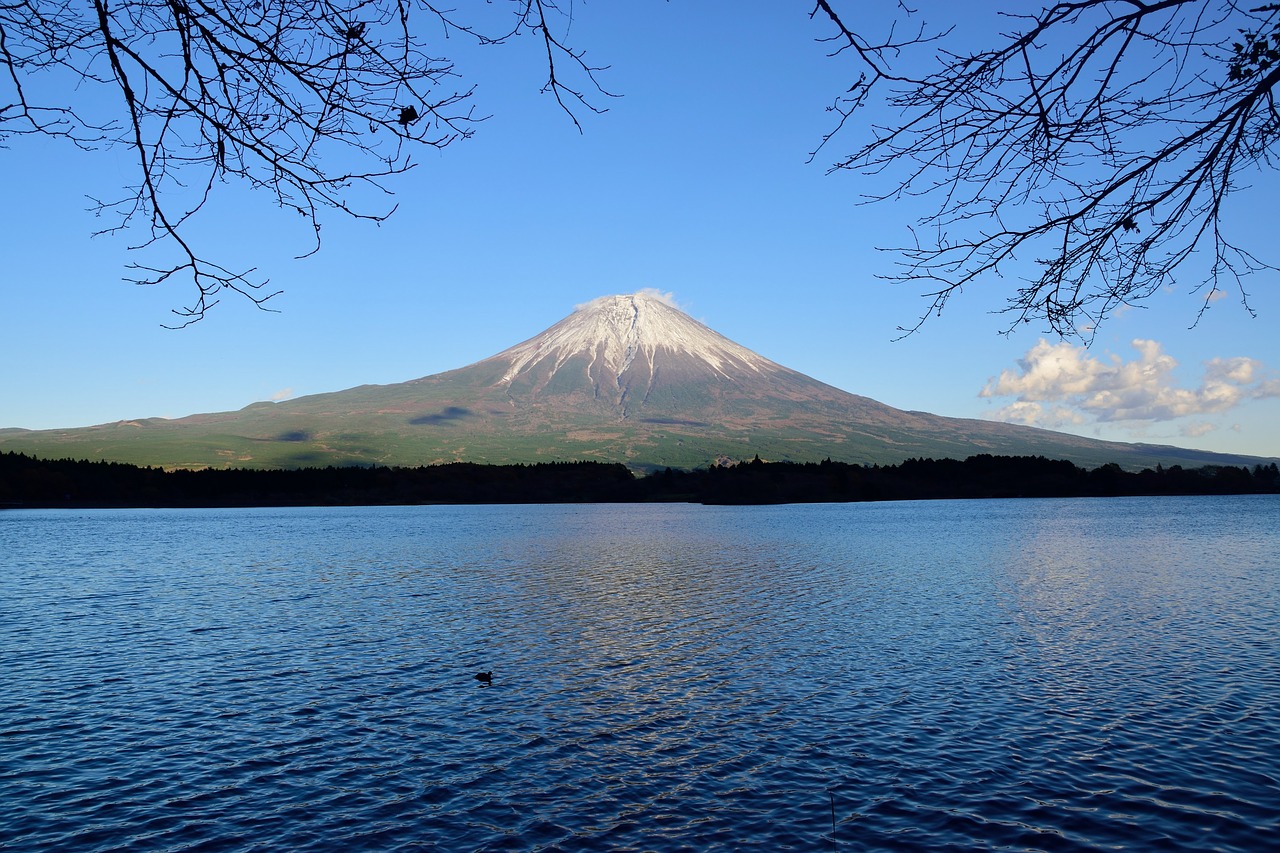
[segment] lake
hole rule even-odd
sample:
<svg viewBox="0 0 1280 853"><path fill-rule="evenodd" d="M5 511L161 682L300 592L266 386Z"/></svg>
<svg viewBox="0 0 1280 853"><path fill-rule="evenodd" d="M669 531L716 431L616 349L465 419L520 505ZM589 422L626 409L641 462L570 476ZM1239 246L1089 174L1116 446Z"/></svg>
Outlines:
<svg viewBox="0 0 1280 853"><path fill-rule="evenodd" d="M665 504L188 510L0 511L0 844L6 851L641 850L1263 850L1280 844L1280 498L1248 497L961 501L734 507Z"/></svg>

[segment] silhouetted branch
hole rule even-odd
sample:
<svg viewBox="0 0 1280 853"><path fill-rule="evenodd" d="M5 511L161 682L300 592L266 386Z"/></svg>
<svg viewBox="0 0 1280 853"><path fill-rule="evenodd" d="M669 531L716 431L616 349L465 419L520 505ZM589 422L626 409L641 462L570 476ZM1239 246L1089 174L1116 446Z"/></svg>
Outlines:
<svg viewBox="0 0 1280 853"><path fill-rule="evenodd" d="M834 24L837 40L857 57L858 82L832 107L840 118L824 145L878 95L901 116L889 126L868 128L866 143L831 166L886 177L896 185L872 200L922 196L937 200L936 211L920 222L931 238L901 249L902 269L893 280L925 284L930 306L909 334L971 282L1019 270L1027 259L1036 258L1040 272L1027 277L1007 302L1014 324L1040 318L1057 334L1086 336L1116 308L1144 300L1172 283L1194 255L1207 257L1201 313L1229 282L1250 311L1242 279L1250 273L1274 267L1228 237L1223 210L1243 175L1269 166L1280 127L1274 92L1280 77L1280 5L1253 6L1228 0L1077 0L1046 5L1036 13L1004 13L1014 27L991 48L941 54L921 25L905 43L890 38L874 45L850 29L826 0L819 0L813 12ZM913 77L898 67L926 69Z"/></svg>
<svg viewBox="0 0 1280 853"><path fill-rule="evenodd" d="M320 246L320 215L326 208L360 220L383 221L396 208L351 201L362 189L387 194L386 181L412 168L410 153L416 145L440 149L471 135L477 123L472 88L461 84L453 65L433 48L454 33L493 46L530 33L545 44L549 91L577 126L579 106L598 112L586 92L607 96L581 53L570 48L555 26L564 15L553 0L509 0L481 26L423 0L93 0L91 5L58 0L6 0L0 4L0 141L12 135L36 134L64 139L85 148L124 147L131 151L138 171L121 198L95 201L93 211L112 220L99 234L140 228L145 237L129 248L172 252L173 261L132 264L137 284L160 284L180 275L196 287L194 300L176 312L182 326L201 319L225 291L239 293L261 307L273 296L250 268L239 272L204 257L187 237L188 226L222 183L238 181L269 194L278 206L295 212L312 226L312 253Z"/></svg>

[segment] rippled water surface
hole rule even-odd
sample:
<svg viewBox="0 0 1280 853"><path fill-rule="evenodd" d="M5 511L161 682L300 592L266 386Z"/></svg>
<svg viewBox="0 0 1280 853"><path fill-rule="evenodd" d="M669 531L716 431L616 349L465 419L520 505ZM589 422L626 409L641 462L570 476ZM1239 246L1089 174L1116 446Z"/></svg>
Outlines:
<svg viewBox="0 0 1280 853"><path fill-rule="evenodd" d="M678 850L750 849L1271 850L1280 842L1280 500L1225 498L954 502L730 508L673 505L118 511L0 512L0 846L7 850ZM491 669L491 687L473 678Z"/></svg>

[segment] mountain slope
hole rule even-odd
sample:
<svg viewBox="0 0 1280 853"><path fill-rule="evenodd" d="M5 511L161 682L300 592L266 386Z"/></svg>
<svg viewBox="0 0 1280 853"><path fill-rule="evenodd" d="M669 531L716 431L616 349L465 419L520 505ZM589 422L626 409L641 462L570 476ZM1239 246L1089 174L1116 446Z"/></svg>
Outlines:
<svg viewBox="0 0 1280 853"><path fill-rule="evenodd" d="M734 343L648 293L598 298L533 338L470 366L398 384L360 387L277 403L257 403L236 412L195 415L175 420L151 419L64 430L0 430L0 448L42 456L116 460L168 467L296 467L335 464L419 465L451 461L510 463L573 459L619 460L637 468L698 467L722 458L893 463L912 457L962 458L979 453L1062 457L1088 467L1115 461L1131 469L1156 465L1249 464L1258 460L1172 448L1098 441L1028 427L902 411L814 380Z"/></svg>

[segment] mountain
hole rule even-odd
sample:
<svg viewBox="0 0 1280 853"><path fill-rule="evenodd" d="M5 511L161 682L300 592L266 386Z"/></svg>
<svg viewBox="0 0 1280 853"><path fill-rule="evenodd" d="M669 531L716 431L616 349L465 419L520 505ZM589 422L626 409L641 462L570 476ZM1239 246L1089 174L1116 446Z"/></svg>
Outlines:
<svg viewBox="0 0 1280 853"><path fill-rule="evenodd" d="M1133 470L1157 465L1252 464L1260 460L1169 447L1106 442L1022 426L904 411L837 389L778 364L722 336L652 294L640 293L595 299L535 337L470 366L398 384L364 386L276 403L255 403L239 411L196 415L178 419L144 419L66 430L0 430L0 449L51 458L103 459L174 468L229 467L268 468L356 464L415 465L457 461L511 463L579 459L620 461L638 469L702 467L715 461L747 459L895 463L913 457L962 458L981 453L1049 456L1091 467L1113 461Z"/></svg>

